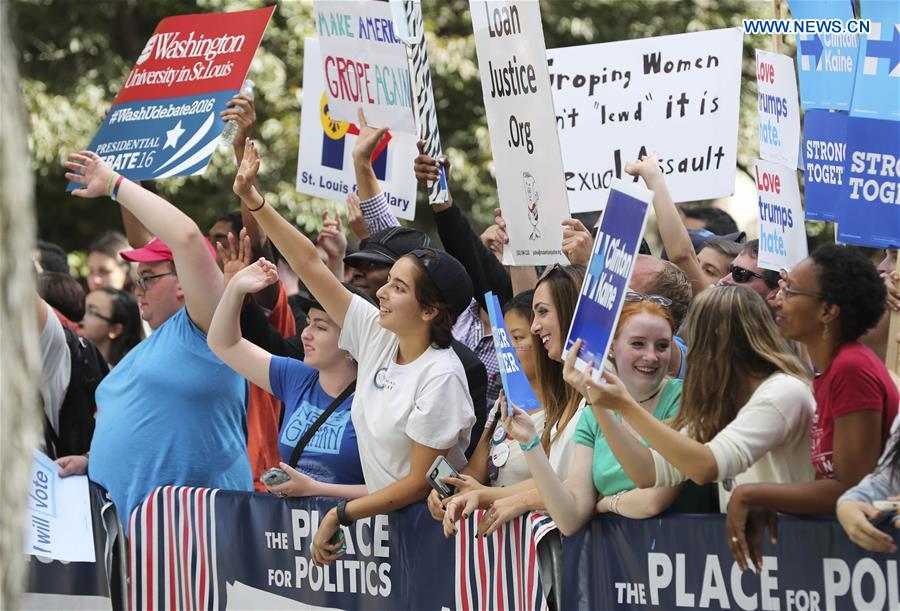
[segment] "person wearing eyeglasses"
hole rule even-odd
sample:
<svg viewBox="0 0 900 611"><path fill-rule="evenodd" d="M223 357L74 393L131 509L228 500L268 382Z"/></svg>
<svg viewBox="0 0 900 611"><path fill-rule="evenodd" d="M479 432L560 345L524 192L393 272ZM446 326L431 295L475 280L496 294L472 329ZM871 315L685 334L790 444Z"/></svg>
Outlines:
<svg viewBox="0 0 900 611"><path fill-rule="evenodd" d="M679 414L668 424L649 416L635 400L620 372L603 374L607 384L597 384L584 373L575 383L585 384L599 427L628 476L641 487L673 486L689 479L700 485L719 481L719 506L724 512L734 485L746 482L800 482L812 480L813 470L809 458L809 424L814 412L814 400L804 370L779 334L765 302L747 287L732 286L709 289L696 297L686 324L691 349ZM625 423L649 444L649 448L639 442L625 427Z"/></svg>
<svg viewBox="0 0 900 611"><path fill-rule="evenodd" d="M176 485L251 491L252 483L245 430L247 393L245 380L216 357L207 346L206 334L223 289L223 275L216 262L215 250L195 223L171 203L111 170L95 152L84 151L68 156L66 178L78 184L72 195L85 198L111 197L156 236L142 247L120 253L125 260L137 263L138 275L135 292L143 318L155 332L131 350L101 382L96 392L97 415L87 468L91 479L107 489L123 519L157 486Z"/></svg>
<svg viewBox="0 0 900 611"><path fill-rule="evenodd" d="M85 297L85 314L79 324L80 331L83 336L93 341L111 368L144 338L139 308L135 299L130 292L106 286L93 290Z"/></svg>
<svg viewBox="0 0 900 611"><path fill-rule="evenodd" d="M260 163L256 145L248 140L233 188L317 301L341 329L339 346L354 357L358 364L358 382L350 414L357 437L363 471L369 494L352 500L342 500L323 517L313 539L312 557L317 564L329 564L341 557L340 545L329 542L341 526L349 526L354 520L399 509L425 498L430 488L423 474L440 454L455 468L461 470L475 416L462 363L450 347L452 323L472 299L471 283L462 265L447 253L431 248L419 248L401 257L391 266L387 283L377 291L378 309L345 288L317 256L315 245L273 209L254 186Z"/></svg>
<svg viewBox="0 0 900 611"><path fill-rule="evenodd" d="M734 258L727 274L718 281L717 286L724 286L737 284L746 286L756 292L765 299L770 308L774 311L775 305L775 297L778 290L778 273L771 270L764 270L758 266L758 260L759 240L751 240L746 243L740 253Z"/></svg>
<svg viewBox="0 0 900 611"><path fill-rule="evenodd" d="M748 484L734 489L728 509L727 529L732 552L742 569L747 567L747 557L759 569L761 565L761 541L766 528L770 528L770 541L775 542L774 526L778 512L798 514L833 514L838 498L874 469L889 437L891 423L897 414L900 395L883 362L859 341L860 337L877 323L885 307L885 285L871 261L859 250L851 246L828 244L820 247L789 271L782 273L776 303L775 319L783 337L804 344L819 374L813 381L816 409L811 429L811 459L817 476L813 482L788 484Z"/></svg>

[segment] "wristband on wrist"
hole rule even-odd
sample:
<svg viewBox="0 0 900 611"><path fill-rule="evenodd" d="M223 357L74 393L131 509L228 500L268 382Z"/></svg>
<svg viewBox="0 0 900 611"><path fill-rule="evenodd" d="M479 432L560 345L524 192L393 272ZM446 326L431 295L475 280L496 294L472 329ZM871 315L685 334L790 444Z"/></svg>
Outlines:
<svg viewBox="0 0 900 611"><path fill-rule="evenodd" d="M540 444L540 436L536 435L532 440L525 444L520 443L520 447L523 452L527 452L536 446Z"/></svg>
<svg viewBox="0 0 900 611"><path fill-rule="evenodd" d="M259 210L266 205L266 201L264 197L263 196L262 202L258 207L254 208L249 208L248 206L248 211L253 212L255 212Z"/></svg>
<svg viewBox="0 0 900 611"><path fill-rule="evenodd" d="M105 192L107 196L112 197L114 186L116 180L119 175L117 172L113 172L109 177L106 184L105 188Z"/></svg>
<svg viewBox="0 0 900 611"><path fill-rule="evenodd" d="M349 526L352 524L352 520L346 515L346 511L347 499L342 499L337 503L336 507L336 511L337 517L341 526Z"/></svg>
<svg viewBox="0 0 900 611"><path fill-rule="evenodd" d="M119 174L116 180L111 193L110 196L113 201L117 201L118 193L121 185L125 178L125 177Z"/></svg>

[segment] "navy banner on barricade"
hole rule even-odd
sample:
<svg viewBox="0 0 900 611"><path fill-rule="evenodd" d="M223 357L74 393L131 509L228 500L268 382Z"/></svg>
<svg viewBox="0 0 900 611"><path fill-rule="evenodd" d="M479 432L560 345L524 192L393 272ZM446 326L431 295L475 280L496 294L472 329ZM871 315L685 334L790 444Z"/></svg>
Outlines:
<svg viewBox="0 0 900 611"><path fill-rule="evenodd" d="M546 609L546 598L541 585L536 553L537 541L556 525L540 514L528 514L511 522L489 537L475 538L480 511L474 512L462 526L455 541L444 539L442 529L421 503L393 513L358 520L344 530L348 552L328 567L319 567L310 560L310 546L320 521L333 504L326 499L306 498L283 499L267 494L252 494L205 489L167 487L157 489L132 515L129 523L131 588L129 593L131 609L292 609L304 605L346 609Z"/></svg>
<svg viewBox="0 0 900 611"><path fill-rule="evenodd" d="M644 609L653 608L766 609L788 611L814 611L830 609L896 609L900 604L900 569L896 555L868 553L849 541L837 521L825 519L799 519L782 516L779 520L777 545L764 544L763 571L741 573L732 557L726 540L724 516L694 515L676 515L645 520L634 520L613 516L597 517L590 526L563 541L563 607L567 609ZM900 535L892 529L898 543Z"/></svg>

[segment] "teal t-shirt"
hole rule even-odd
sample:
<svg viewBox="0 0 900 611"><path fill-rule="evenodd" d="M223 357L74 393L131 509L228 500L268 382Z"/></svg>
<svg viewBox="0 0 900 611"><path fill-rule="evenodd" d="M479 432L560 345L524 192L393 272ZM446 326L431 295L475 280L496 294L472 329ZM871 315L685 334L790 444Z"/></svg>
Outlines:
<svg viewBox="0 0 900 611"><path fill-rule="evenodd" d="M593 448L592 479L597 491L605 496L609 496L624 490L630 490L636 487L634 483L625 473L609 446L590 408L584 409L574 434L574 442ZM676 415L679 408L682 389L682 380L672 379L667 383L660 396L653 414L656 419L663 421Z"/></svg>

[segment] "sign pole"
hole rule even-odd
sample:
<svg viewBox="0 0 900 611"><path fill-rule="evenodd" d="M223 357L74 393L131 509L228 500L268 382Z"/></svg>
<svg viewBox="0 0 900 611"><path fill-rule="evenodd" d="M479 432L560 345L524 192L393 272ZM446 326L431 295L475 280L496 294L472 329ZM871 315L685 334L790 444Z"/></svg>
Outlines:
<svg viewBox="0 0 900 611"><path fill-rule="evenodd" d="M773 39L773 49L775 53L780 54L782 53L782 35L780 34L773 33L772 37ZM772 7L774 18L775 20L781 19L781 0L772 0Z"/></svg>

